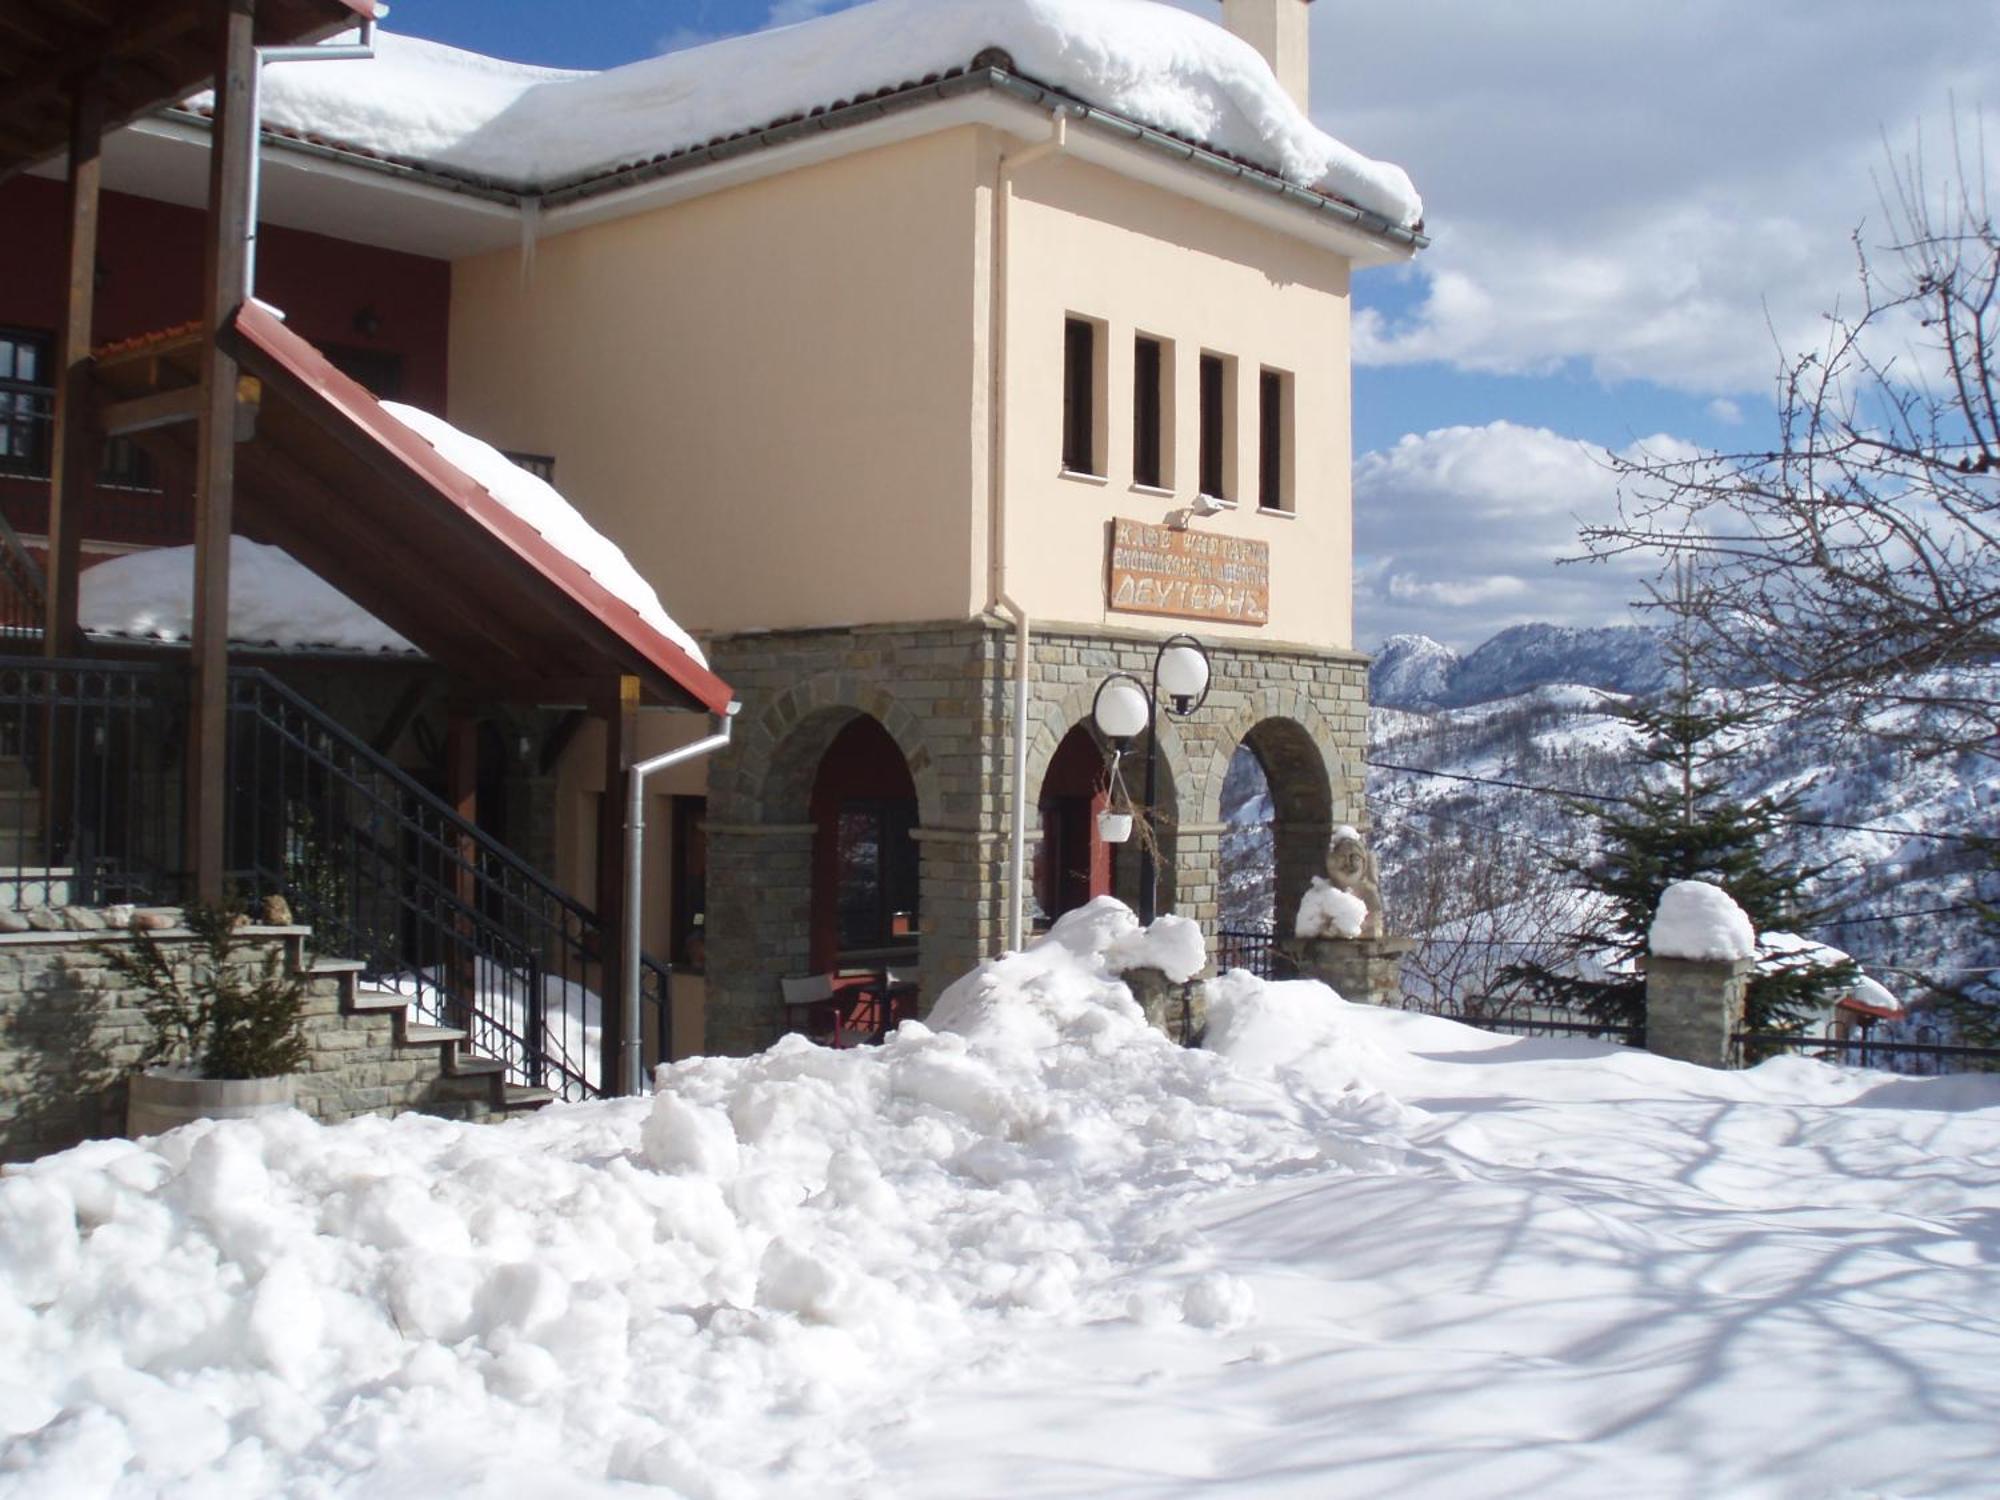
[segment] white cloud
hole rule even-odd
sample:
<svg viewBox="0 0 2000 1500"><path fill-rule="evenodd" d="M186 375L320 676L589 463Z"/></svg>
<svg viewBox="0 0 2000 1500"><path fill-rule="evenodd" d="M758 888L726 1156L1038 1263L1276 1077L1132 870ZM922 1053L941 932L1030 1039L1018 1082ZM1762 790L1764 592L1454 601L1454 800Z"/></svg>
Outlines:
<svg viewBox="0 0 2000 1500"><path fill-rule="evenodd" d="M1744 413L1739 403L1726 397L1718 397L1707 404L1706 411L1712 418L1726 425L1740 425L1744 419Z"/></svg>
<svg viewBox="0 0 2000 1500"><path fill-rule="evenodd" d="M1543 620L1583 626L1621 622L1656 565L1640 558L1613 564L1558 564L1578 553L1579 524L1608 518L1615 512L1616 484L1607 452L1545 429L1500 422L1412 434L1357 461L1355 478L1357 643L1370 648L1388 634L1416 631L1467 649L1508 625ZM1694 448L1677 438L1659 434L1624 451L1657 459L1693 456Z"/></svg>
<svg viewBox="0 0 2000 1500"><path fill-rule="evenodd" d="M1438 360L1467 371L1537 374L1576 361L1607 381L1641 377L1706 396L1768 391L1783 348L1812 346L1824 312L1854 291L1852 232L1878 237L1886 139L1900 155L1922 129L1934 148L1945 142L1954 97L1962 118L2000 103L2000 9L1986 0L1936 0L1888 11L1876 0L1688 0L1672 6L1611 5L1599 0L1539 0L1533 5L1467 5L1458 0L1399 0L1399 4L1316 6L1313 17L1315 117L1359 149L1406 165L1425 197L1435 244L1412 269L1414 302L1391 319L1368 313L1357 320L1357 358L1379 364Z"/></svg>

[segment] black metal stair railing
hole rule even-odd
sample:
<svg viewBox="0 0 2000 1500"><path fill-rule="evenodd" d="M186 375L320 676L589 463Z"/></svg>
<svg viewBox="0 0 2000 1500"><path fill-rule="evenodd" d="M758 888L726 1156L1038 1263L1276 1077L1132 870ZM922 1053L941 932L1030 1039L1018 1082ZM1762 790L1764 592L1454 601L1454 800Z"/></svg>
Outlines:
<svg viewBox="0 0 2000 1500"><path fill-rule="evenodd" d="M605 1087L601 956L616 938L593 913L268 672L236 668L230 678L231 751L228 844L233 877L243 888L284 893L297 920L314 927L317 947L362 961L365 980L411 997L415 1013L428 1023L466 1030L471 1047L504 1063L509 1081L552 1089L566 1099L591 1097ZM642 962L642 1003L654 1007L666 1042L668 970L649 957Z"/></svg>
<svg viewBox="0 0 2000 1500"><path fill-rule="evenodd" d="M602 957L616 938L591 911L293 690L262 669L237 668L229 676L228 881L240 897L282 893L322 953L361 960L364 980L408 996L420 1021L466 1031L468 1046L502 1063L508 1080L577 1099L605 1092ZM0 656L0 907L181 903L189 895L184 817L188 676L182 661L143 663ZM671 1055L670 969L642 955L640 993L663 1055Z"/></svg>

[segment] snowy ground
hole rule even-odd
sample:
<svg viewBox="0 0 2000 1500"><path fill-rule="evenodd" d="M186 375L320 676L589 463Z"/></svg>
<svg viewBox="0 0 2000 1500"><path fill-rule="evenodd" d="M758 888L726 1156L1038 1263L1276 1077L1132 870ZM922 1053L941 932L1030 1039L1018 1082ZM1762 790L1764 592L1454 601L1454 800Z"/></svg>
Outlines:
<svg viewBox="0 0 2000 1500"><path fill-rule="evenodd" d="M1143 1028L1110 963L1131 956L1130 915L1109 904L1070 918L1039 948L986 966L883 1047L835 1054L793 1040L757 1058L678 1064L653 1100L562 1107L504 1127L462 1127L415 1117L322 1129L295 1115L79 1148L0 1182L0 1495L599 1496L650 1484L687 1496L1319 1497L1993 1495L2000 1469L2000 1079L1896 1080L1794 1060L1724 1076L1597 1044L1503 1039L1432 1018L1346 1006L1318 985L1218 984L1212 1051L1182 1052Z"/></svg>

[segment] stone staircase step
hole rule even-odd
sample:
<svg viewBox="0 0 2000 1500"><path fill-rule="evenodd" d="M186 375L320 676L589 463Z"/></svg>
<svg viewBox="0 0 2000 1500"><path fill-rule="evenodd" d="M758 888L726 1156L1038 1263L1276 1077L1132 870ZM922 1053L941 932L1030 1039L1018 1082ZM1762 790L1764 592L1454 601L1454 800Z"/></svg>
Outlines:
<svg viewBox="0 0 2000 1500"><path fill-rule="evenodd" d="M467 1040L469 1033L462 1029L415 1024L408 1024L402 1029L402 1045L415 1046L457 1043Z"/></svg>
<svg viewBox="0 0 2000 1500"><path fill-rule="evenodd" d="M508 1112L526 1112L538 1109L556 1101L558 1097L554 1090L508 1083L501 1086L501 1108Z"/></svg>
<svg viewBox="0 0 2000 1500"><path fill-rule="evenodd" d="M412 996L395 992L364 987L357 987L351 1003L353 1011L389 1011L405 1009L411 1004Z"/></svg>
<svg viewBox="0 0 2000 1500"><path fill-rule="evenodd" d="M309 972L315 975L334 975L360 972L367 966L359 960L314 956L309 966Z"/></svg>
<svg viewBox="0 0 2000 1500"><path fill-rule="evenodd" d="M463 1077L500 1074L505 1072L505 1063L499 1059L476 1054L456 1053L446 1057L446 1072Z"/></svg>

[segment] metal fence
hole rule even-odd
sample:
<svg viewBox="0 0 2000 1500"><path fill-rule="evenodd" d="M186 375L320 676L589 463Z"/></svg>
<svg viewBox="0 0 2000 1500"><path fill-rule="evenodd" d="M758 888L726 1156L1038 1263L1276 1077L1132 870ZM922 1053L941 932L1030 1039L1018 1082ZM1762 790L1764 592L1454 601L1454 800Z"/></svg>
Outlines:
<svg viewBox="0 0 2000 1500"><path fill-rule="evenodd" d="M1242 968L1263 979L1280 979L1296 977L1296 967L1279 948L1275 931L1268 928L1220 928L1217 934L1215 961L1218 972Z"/></svg>
<svg viewBox="0 0 2000 1500"><path fill-rule="evenodd" d="M1604 1040L1635 1047L1644 1045L1644 1026L1598 1021L1585 1016L1509 999L1428 999L1405 996L1398 1009L1435 1016L1492 1031L1527 1037L1575 1037Z"/></svg>
<svg viewBox="0 0 2000 1500"><path fill-rule="evenodd" d="M1870 1069L1908 1076L1940 1076L1950 1074L2000 1072L2000 1047L1973 1046L1947 1041L1943 1032L1933 1026L1918 1026L1894 1039L1876 1039L1866 1034L1841 1036L1758 1033L1740 1033L1731 1038L1736 1066L1752 1065L1779 1055L1800 1055L1843 1066Z"/></svg>

